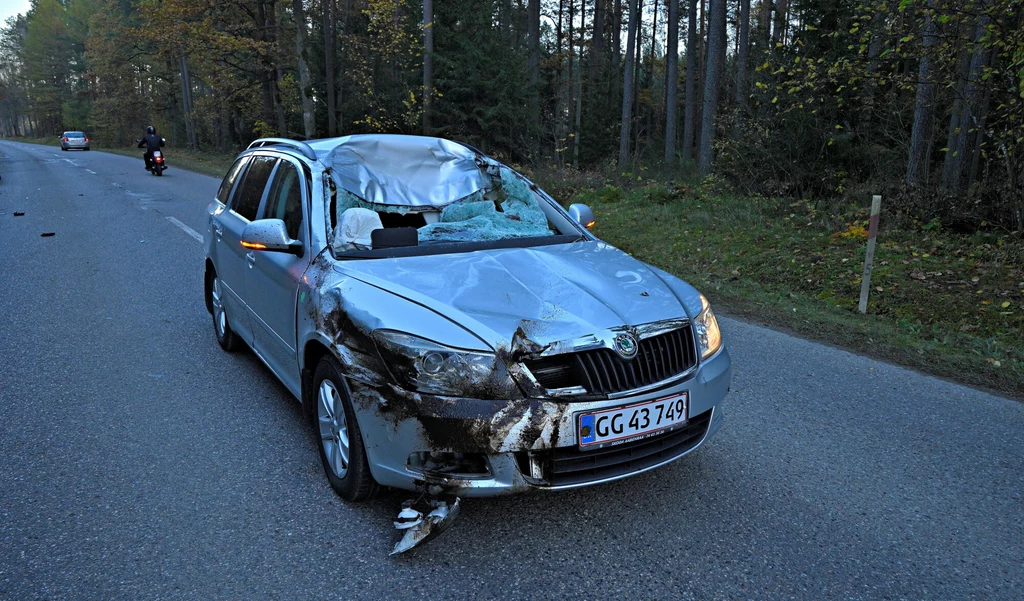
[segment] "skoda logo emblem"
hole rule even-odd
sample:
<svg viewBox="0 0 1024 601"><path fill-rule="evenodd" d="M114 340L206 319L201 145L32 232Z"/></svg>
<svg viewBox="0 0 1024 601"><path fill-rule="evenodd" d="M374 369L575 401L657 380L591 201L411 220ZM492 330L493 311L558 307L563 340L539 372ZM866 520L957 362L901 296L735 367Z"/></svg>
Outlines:
<svg viewBox="0 0 1024 601"><path fill-rule="evenodd" d="M613 348L619 355L625 359L632 359L637 355L638 349L638 343L633 335L625 333L620 333L615 336L613 344Z"/></svg>

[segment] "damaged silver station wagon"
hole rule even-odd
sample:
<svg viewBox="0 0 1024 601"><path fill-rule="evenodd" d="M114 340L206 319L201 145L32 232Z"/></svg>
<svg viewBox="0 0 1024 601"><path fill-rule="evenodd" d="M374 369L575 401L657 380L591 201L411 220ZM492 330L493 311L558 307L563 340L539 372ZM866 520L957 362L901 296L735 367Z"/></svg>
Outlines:
<svg viewBox="0 0 1024 601"><path fill-rule="evenodd" d="M708 300L686 282L635 259L590 234L594 214L583 204L565 209L521 174L467 146L438 138L391 135L357 135L305 143L282 139L258 139L234 162L209 208L209 226L205 236L205 296L219 344L228 351L247 344L300 401L320 436L320 454L330 485L347 501L367 499L381 485L438 495L483 496L597 484L656 468L694 450L719 428L731 376L730 359Z"/></svg>

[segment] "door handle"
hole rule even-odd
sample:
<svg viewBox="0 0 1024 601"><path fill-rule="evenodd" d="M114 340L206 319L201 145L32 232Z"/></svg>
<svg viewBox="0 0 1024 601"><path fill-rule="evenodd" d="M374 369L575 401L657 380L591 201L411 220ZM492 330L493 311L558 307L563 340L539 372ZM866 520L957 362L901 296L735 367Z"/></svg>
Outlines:
<svg viewBox="0 0 1024 601"><path fill-rule="evenodd" d="M253 251L249 251L251 252L246 253L246 261L251 268L256 259L255 252Z"/></svg>
<svg viewBox="0 0 1024 601"><path fill-rule="evenodd" d="M223 226L219 224L214 224L213 227L214 233L219 240L223 235Z"/></svg>

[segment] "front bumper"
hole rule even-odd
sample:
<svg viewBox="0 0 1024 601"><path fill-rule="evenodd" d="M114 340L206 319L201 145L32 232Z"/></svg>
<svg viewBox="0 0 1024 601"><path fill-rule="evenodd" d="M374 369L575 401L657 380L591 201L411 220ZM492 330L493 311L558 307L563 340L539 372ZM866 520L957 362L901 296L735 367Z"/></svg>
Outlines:
<svg viewBox="0 0 1024 601"><path fill-rule="evenodd" d="M375 388L351 379L348 383L372 473L378 483L396 488L473 497L493 496L536 490L557 490L607 482L657 468L696 449L722 426L722 403L731 382L731 359L725 348L700 366L689 378L665 388L630 397L590 402L572 402L536 399L503 402L415 395L389 387ZM690 426L638 442L648 447L655 443L663 447L640 462L628 461L628 443L608 450L626 450L622 453L608 452L604 462L622 460L611 468L577 471L570 477L553 476L552 464L584 464L590 455L604 451L577 451L575 415L580 412L630 405L676 394L688 390L690 401ZM414 468L408 463L412 453L443 452L485 455L487 467L486 473L446 474Z"/></svg>

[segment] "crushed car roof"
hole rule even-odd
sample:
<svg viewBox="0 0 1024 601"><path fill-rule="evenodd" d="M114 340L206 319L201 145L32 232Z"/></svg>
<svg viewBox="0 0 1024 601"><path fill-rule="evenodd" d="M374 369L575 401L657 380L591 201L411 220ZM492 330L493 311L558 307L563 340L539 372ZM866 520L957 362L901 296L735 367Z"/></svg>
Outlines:
<svg viewBox="0 0 1024 601"><path fill-rule="evenodd" d="M441 208L491 186L491 179L484 169L489 163L487 159L465 145L441 138L387 134L364 134L314 141L309 143L324 165L331 168L332 178L337 186L369 203L394 207Z"/></svg>

